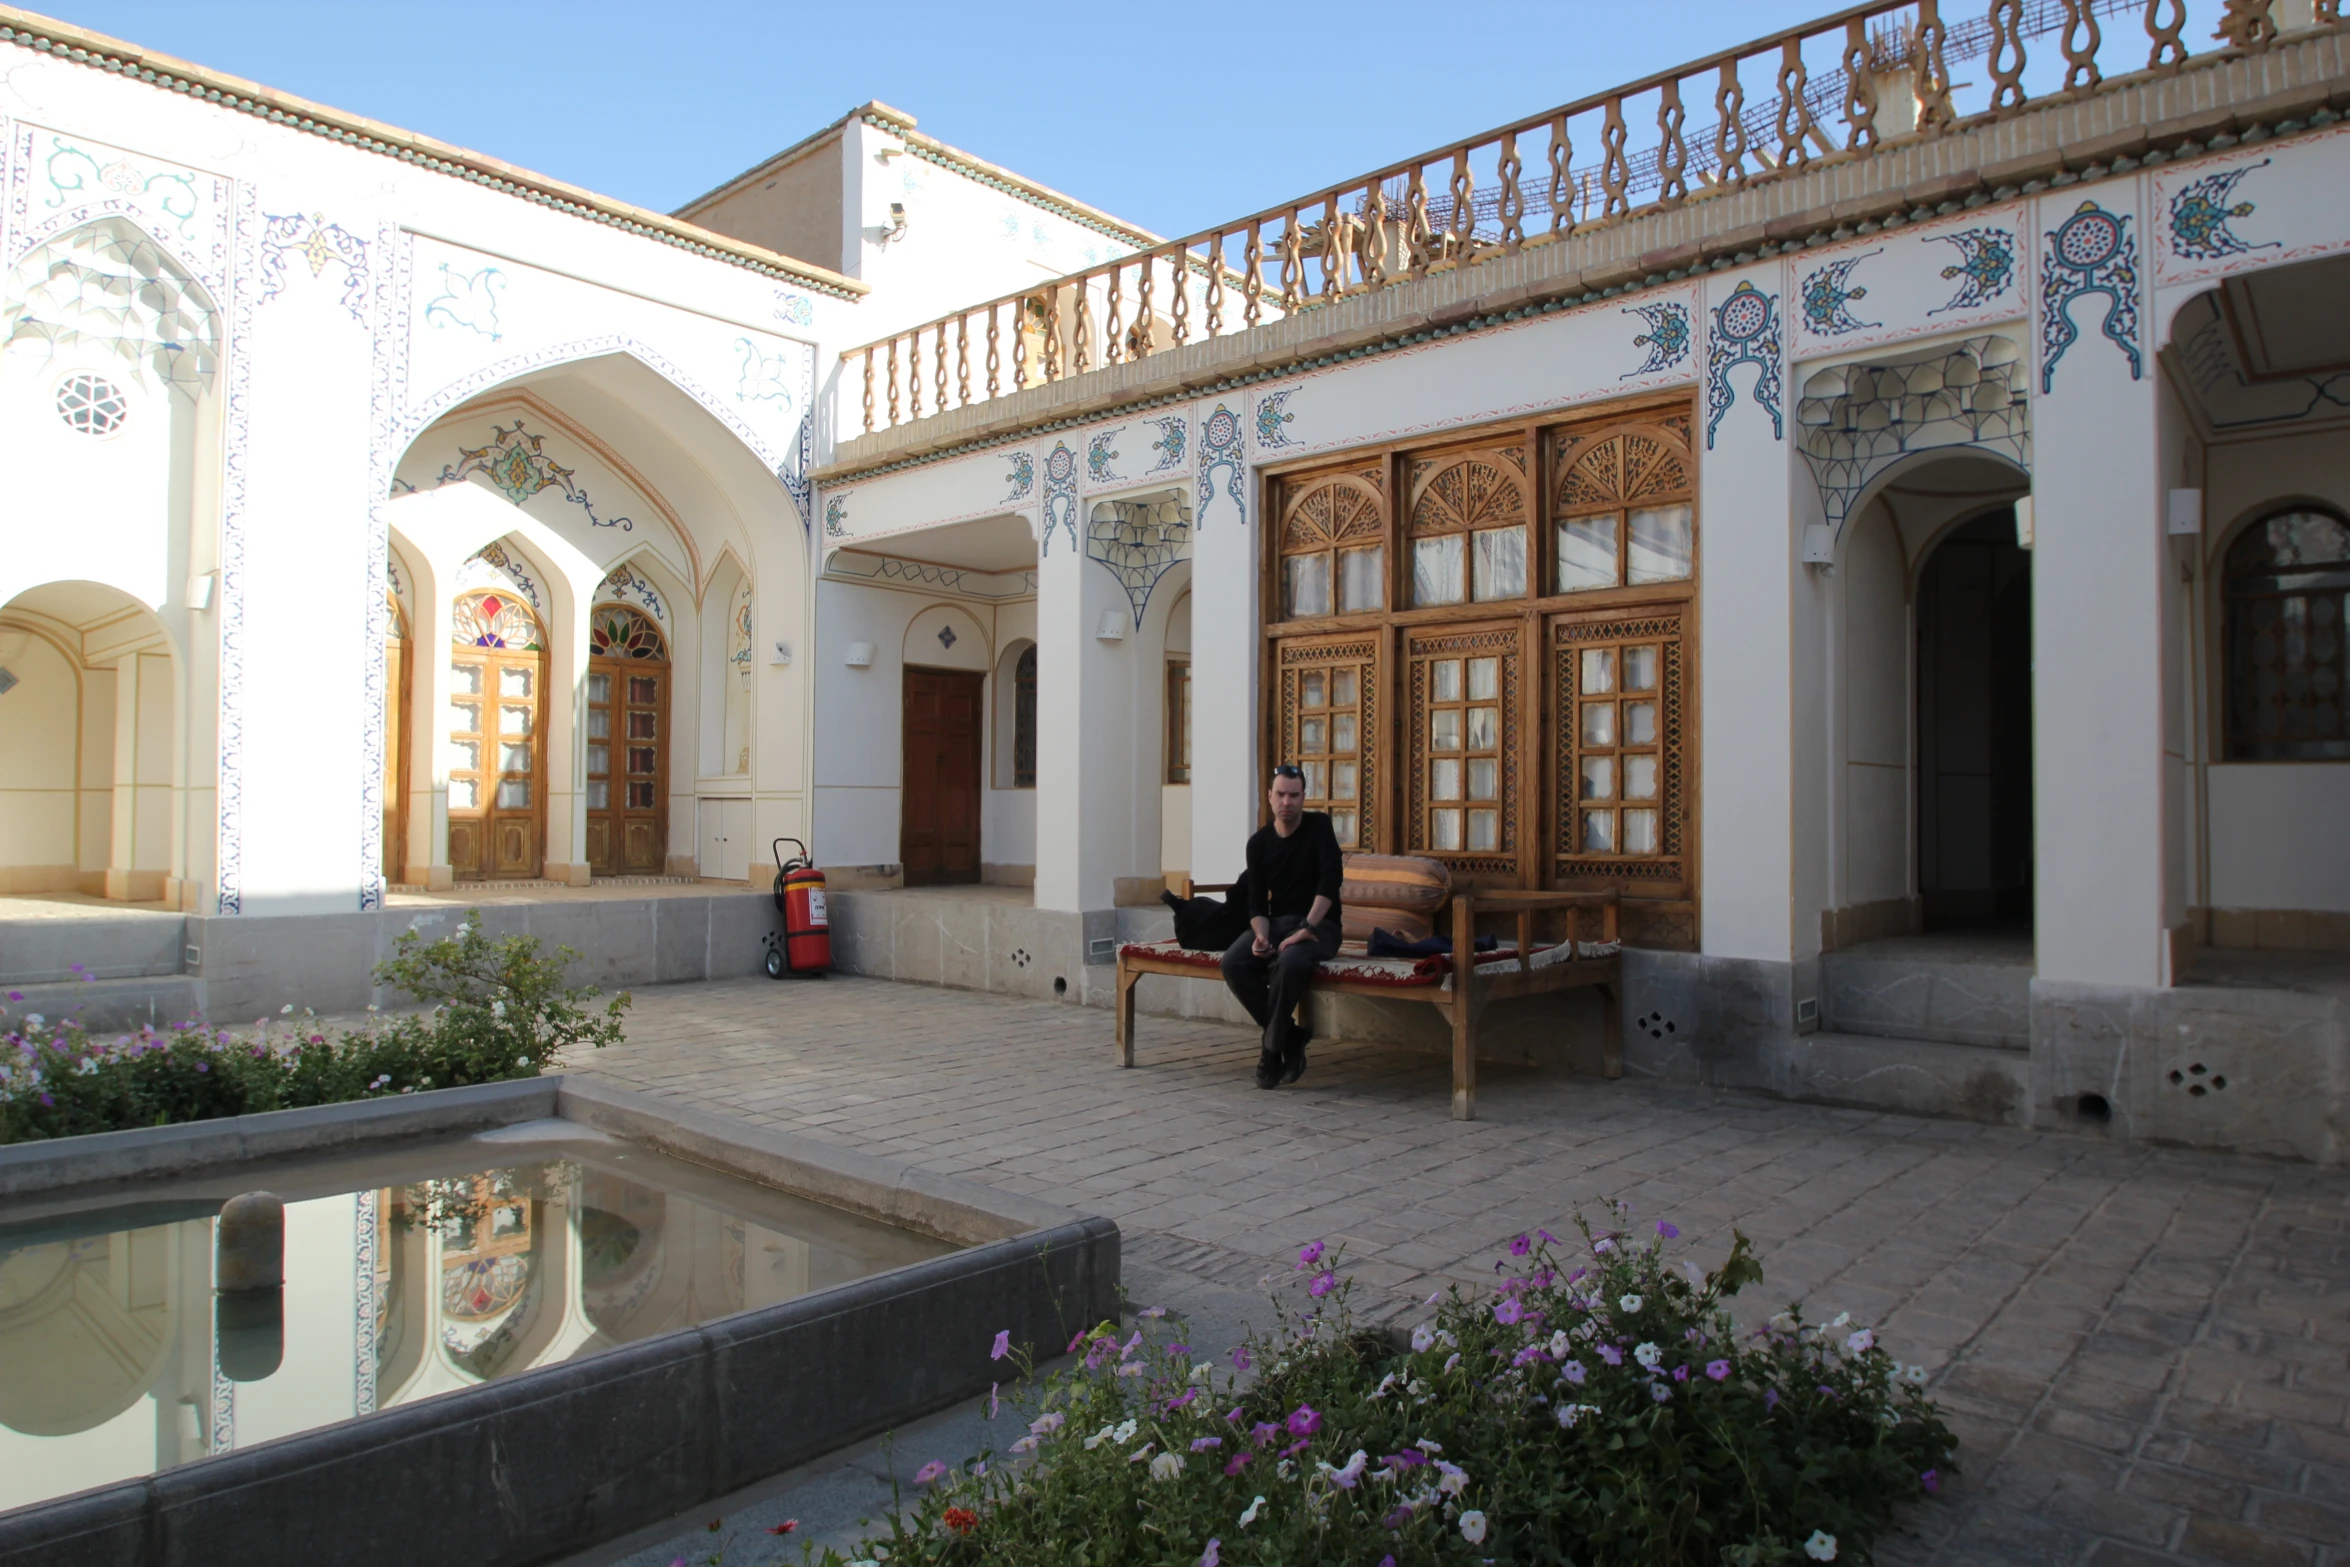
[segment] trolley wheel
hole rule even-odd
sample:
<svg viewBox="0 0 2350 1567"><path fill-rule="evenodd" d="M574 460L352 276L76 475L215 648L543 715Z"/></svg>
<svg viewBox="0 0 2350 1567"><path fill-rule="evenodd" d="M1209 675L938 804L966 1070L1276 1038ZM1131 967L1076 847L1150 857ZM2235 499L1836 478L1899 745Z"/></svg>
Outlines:
<svg viewBox="0 0 2350 1567"><path fill-rule="evenodd" d="M786 975L786 963L784 953L779 948L771 948L766 952L764 962L765 970L770 978L781 979Z"/></svg>

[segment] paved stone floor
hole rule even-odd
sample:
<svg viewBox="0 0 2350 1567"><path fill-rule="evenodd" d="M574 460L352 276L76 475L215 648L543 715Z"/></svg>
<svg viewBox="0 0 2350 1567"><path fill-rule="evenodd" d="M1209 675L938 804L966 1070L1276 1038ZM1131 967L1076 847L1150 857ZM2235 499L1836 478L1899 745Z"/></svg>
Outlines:
<svg viewBox="0 0 2350 1567"><path fill-rule="evenodd" d="M1445 1062L1388 1047L1318 1046L1301 1084L1267 1094L1250 1083L1253 1039L1225 1025L1142 1018L1137 1070L1117 1069L1107 1012L838 976L825 982L724 981L640 992L626 1044L571 1064L630 1086L1117 1219L1139 1276L1249 1287L1308 1238L1342 1242L1365 1296L1395 1315L1445 1280L1484 1281L1507 1238L1615 1196L1677 1222L1710 1262L1737 1226L1757 1241L1768 1278L1741 1315L1762 1315L1790 1298L1878 1324L1894 1354L1923 1362L1963 1444L1959 1480L1911 1513L1880 1559L1900 1563L2350 1563L2350 1239L2344 1225L2350 1173L2102 1141L1493 1067L1481 1074L1479 1122L1449 1120Z"/></svg>

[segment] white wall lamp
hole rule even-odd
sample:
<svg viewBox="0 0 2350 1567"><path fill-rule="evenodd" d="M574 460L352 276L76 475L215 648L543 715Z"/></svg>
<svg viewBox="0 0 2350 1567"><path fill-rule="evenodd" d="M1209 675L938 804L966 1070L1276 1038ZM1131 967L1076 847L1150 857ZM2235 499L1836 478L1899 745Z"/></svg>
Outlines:
<svg viewBox="0 0 2350 1567"><path fill-rule="evenodd" d="M186 602L191 609L201 611L211 607L217 577L217 573L207 572L194 575L188 578L185 585Z"/></svg>
<svg viewBox="0 0 2350 1567"><path fill-rule="evenodd" d="M900 202L891 202L889 206L890 221L876 230L876 245L885 248L891 243L903 237L907 227L907 219L904 205Z"/></svg>
<svg viewBox="0 0 2350 1567"><path fill-rule="evenodd" d="M792 660L792 654L788 642L778 638L772 644L769 662L774 666L788 666Z"/></svg>
<svg viewBox="0 0 2350 1567"><path fill-rule="evenodd" d="M2013 505L2016 530L2016 542L2019 549L2030 552L2034 547L2036 532L2036 518L2033 497L2027 495L2017 498Z"/></svg>
<svg viewBox="0 0 2350 1567"><path fill-rule="evenodd" d="M1833 528L1826 523L1810 523L1803 528L1800 544L1800 560L1805 566L1820 568L1822 576L1833 576L1835 569L1836 536Z"/></svg>
<svg viewBox="0 0 2350 1567"><path fill-rule="evenodd" d="M844 661L847 666L853 668L869 668L873 663L875 652L875 646L872 642L859 641L848 644Z"/></svg>
<svg viewBox="0 0 2350 1567"><path fill-rule="evenodd" d="M2199 558L2204 516L2204 492L2198 488L2178 488L2167 491L2165 501L2165 534L2185 576L2192 578Z"/></svg>
<svg viewBox="0 0 2350 1567"><path fill-rule="evenodd" d="M1115 609L1102 611L1094 634L1097 640L1110 643L1123 641L1126 634L1126 612Z"/></svg>

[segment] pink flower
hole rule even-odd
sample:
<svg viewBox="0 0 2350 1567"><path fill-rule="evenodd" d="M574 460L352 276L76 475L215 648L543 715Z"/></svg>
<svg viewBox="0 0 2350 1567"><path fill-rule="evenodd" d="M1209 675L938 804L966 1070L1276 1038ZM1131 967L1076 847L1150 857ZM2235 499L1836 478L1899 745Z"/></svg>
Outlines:
<svg viewBox="0 0 2350 1567"><path fill-rule="evenodd" d="M949 1473L949 1466L938 1460L932 1460L916 1472L913 1482L920 1487L934 1483Z"/></svg>
<svg viewBox="0 0 2350 1567"><path fill-rule="evenodd" d="M1532 1242L1528 1236L1522 1233L1509 1244L1509 1250L1512 1256L1523 1257L1528 1256L1532 1249Z"/></svg>
<svg viewBox="0 0 2350 1567"><path fill-rule="evenodd" d="M1295 1271L1302 1271L1318 1262L1326 1250L1325 1243L1317 1239L1300 1250Z"/></svg>
<svg viewBox="0 0 2350 1567"><path fill-rule="evenodd" d="M1247 1450L1240 1450L1226 1465L1224 1471L1228 1477L1235 1477L1253 1460L1254 1453Z"/></svg>
<svg viewBox="0 0 2350 1567"><path fill-rule="evenodd" d="M1287 1417L1286 1425L1290 1434L1297 1437L1311 1437L1322 1425L1322 1416L1307 1405L1302 1404Z"/></svg>
<svg viewBox="0 0 2350 1567"><path fill-rule="evenodd" d="M1928 1469L1920 1474L1921 1485L1926 1492L1931 1493L1938 1491L1939 1479L1938 1471L1934 1469Z"/></svg>
<svg viewBox="0 0 2350 1567"><path fill-rule="evenodd" d="M1602 1344L1597 1346L1597 1352L1601 1359L1611 1366L1621 1366L1623 1362L1623 1356L1621 1350L1612 1345Z"/></svg>
<svg viewBox="0 0 2350 1567"><path fill-rule="evenodd" d="M993 1361L1005 1358L1010 1352L1010 1337L1008 1329L999 1332L994 1339L989 1358Z"/></svg>
<svg viewBox="0 0 2350 1567"><path fill-rule="evenodd" d="M1513 1297L1504 1299L1495 1305L1493 1312L1496 1321L1506 1326L1518 1324L1524 1318L1524 1307Z"/></svg>
<svg viewBox="0 0 2350 1567"><path fill-rule="evenodd" d="M1324 1271L1314 1278L1309 1287L1309 1294L1315 1298L1323 1298L1335 1288L1337 1283L1334 1271Z"/></svg>
<svg viewBox="0 0 2350 1567"><path fill-rule="evenodd" d="M1727 1379L1731 1371L1731 1363L1725 1359L1718 1359L1708 1363L1705 1369L1707 1376L1717 1382Z"/></svg>
<svg viewBox="0 0 2350 1567"><path fill-rule="evenodd" d="M1657 1234L1664 1239L1677 1239L1680 1233L1677 1227L1665 1220L1658 1220L1655 1227Z"/></svg>
<svg viewBox="0 0 2350 1567"><path fill-rule="evenodd" d="M1244 1345L1233 1348L1231 1352L1231 1361L1236 1371L1244 1373L1250 1370L1253 1362L1247 1347Z"/></svg>

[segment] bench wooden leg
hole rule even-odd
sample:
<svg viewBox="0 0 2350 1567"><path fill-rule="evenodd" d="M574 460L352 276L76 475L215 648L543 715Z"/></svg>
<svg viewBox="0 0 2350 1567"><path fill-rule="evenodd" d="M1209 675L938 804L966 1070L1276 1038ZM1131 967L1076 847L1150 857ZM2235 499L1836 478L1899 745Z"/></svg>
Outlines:
<svg viewBox="0 0 2350 1567"><path fill-rule="evenodd" d="M1455 975L1455 993L1451 1008L1453 1027L1453 1087L1452 1116L1456 1121L1475 1120L1476 1060L1474 1041L1474 1011L1473 986L1465 976Z"/></svg>
<svg viewBox="0 0 2350 1567"><path fill-rule="evenodd" d="M1116 1035L1120 1067L1130 1068L1134 1065L1135 989L1140 977L1140 972L1128 970L1122 963L1117 970L1115 999Z"/></svg>
<svg viewBox="0 0 2350 1567"><path fill-rule="evenodd" d="M1620 983L1599 986L1603 1007L1603 1076L1610 1080L1620 1079L1623 1070L1622 1059L1623 1044L1620 987Z"/></svg>

